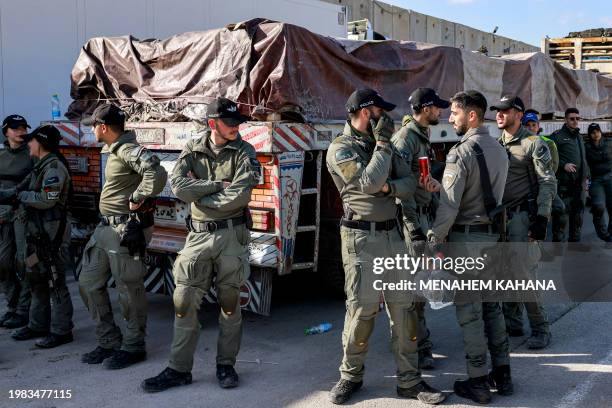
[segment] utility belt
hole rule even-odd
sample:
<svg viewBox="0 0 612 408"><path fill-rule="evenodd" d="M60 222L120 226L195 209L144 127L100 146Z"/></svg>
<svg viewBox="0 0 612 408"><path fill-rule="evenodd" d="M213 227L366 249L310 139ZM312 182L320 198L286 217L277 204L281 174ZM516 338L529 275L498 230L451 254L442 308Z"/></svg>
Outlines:
<svg viewBox="0 0 612 408"><path fill-rule="evenodd" d="M526 200L521 203L517 205L510 207L506 208L509 213L516 213L525 211L529 212L530 210L530 203Z"/></svg>
<svg viewBox="0 0 612 408"><path fill-rule="evenodd" d="M340 223L342 226L353 229L357 229L367 231L371 231L372 229L378 231L388 231L392 230L398 226L396 219L390 219L390 220L374 222L358 220L349 220L343 218Z"/></svg>
<svg viewBox="0 0 612 408"><path fill-rule="evenodd" d="M499 227L495 224L477 224L467 225L459 224L455 224L451 227L451 231L455 232L469 234L474 233L500 234Z"/></svg>
<svg viewBox="0 0 612 408"><path fill-rule="evenodd" d="M117 226L128 222L130 218L130 214L123 214L119 215L110 215L112 216L101 215L100 224L104 226ZM137 212L137 216L142 228L146 228L150 227L154 225L154 213L152 212L141 213Z"/></svg>
<svg viewBox="0 0 612 408"><path fill-rule="evenodd" d="M186 219L186 224L187 228L190 232L201 233L206 232L210 233L214 232L218 230L224 229L248 223L245 216L238 217L224 220L206 221L197 221L192 219L190 215Z"/></svg>

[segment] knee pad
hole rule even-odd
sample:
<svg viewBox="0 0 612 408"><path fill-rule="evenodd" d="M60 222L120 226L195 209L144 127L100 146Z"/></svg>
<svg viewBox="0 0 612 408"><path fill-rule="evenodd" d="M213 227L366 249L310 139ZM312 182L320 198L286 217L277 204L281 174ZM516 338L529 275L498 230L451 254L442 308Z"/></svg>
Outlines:
<svg viewBox="0 0 612 408"><path fill-rule="evenodd" d="M177 286L174 291L173 296L173 301L175 310L175 314L177 318L184 318L188 314L190 309L196 309L198 308L196 288L187 286Z"/></svg>
<svg viewBox="0 0 612 408"><path fill-rule="evenodd" d="M238 301L240 294L239 288L228 287L230 288L219 288L218 293L218 302L221 308L226 315L231 315L235 312Z"/></svg>

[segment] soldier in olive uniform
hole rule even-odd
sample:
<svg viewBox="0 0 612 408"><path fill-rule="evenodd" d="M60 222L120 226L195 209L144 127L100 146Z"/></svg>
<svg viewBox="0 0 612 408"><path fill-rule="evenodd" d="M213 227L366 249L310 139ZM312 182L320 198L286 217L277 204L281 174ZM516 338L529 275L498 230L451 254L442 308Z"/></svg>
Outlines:
<svg viewBox="0 0 612 408"><path fill-rule="evenodd" d="M553 199L556 193L556 180L554 175L552 155L546 142L536 135L531 135L529 131L520 125L525 107L522 101L518 96L508 95L501 98L498 104L490 109L497 111L496 119L499 128L504 130L499 141L507 150L510 160L507 180L502 203L507 206L507 238L509 242L524 242L525 246L514 246L520 256L512 256L510 260L513 269L526 271L528 276L534 278L540 254L539 246L535 241L545 240ZM550 327L543 306L537 302L524 302L531 328L531 336L528 340L528 347L534 349L546 348L550 341ZM507 330L510 336L523 336L522 302L504 302L503 307Z"/></svg>
<svg viewBox="0 0 612 408"><path fill-rule="evenodd" d="M449 119L461 139L448 153L443 177L440 201L433 229L435 242L442 242L446 239L451 243L495 243L499 238L485 205L485 196L490 194L497 205L501 203L508 170L508 158L504 148L490 135L488 130L483 124L487 103L485 97L476 90L457 93L451 100L451 115ZM455 306L458 321L462 329L469 379L456 381L453 388L456 394L483 404L490 402L491 397L487 359L487 345L491 354L493 370L490 376L500 395L510 395L513 391L509 362L509 344L500 303L490 302L457 302ZM487 167L489 185L484 188L477 154ZM466 251L470 251L471 245L465 245Z"/></svg>
<svg viewBox="0 0 612 408"><path fill-rule="evenodd" d="M166 184L167 174L158 157L138 144L133 131L124 131L125 113L114 105L106 104L98 107L83 124L92 125L97 140L105 144L101 152L109 156L105 167L105 181L101 193L99 206L102 218L85 248L79 270L79 288L84 302L96 324L97 349L82 356L82 363L99 364L103 362L107 369L120 369L144 360L146 356L145 342L147 311L147 302L143 279L146 272L144 260L134 255L135 245L142 251L152 235L153 216L149 211L143 212L141 207L146 200L159 194ZM122 313L127 322L124 337L114 320L106 282L112 275L116 284ZM133 214L137 214L135 223Z"/></svg>
<svg viewBox="0 0 612 408"><path fill-rule="evenodd" d="M599 238L607 242L612 242L612 222L609 221L612 217L612 159L608 152L608 144L602 134L600 126L596 123L591 123L588 128L588 136L586 146L586 158L591 171L592 179L589 193L591 197L591 208L595 230ZM607 226L604 217L607 208L608 216L608 223Z"/></svg>
<svg viewBox="0 0 612 408"><path fill-rule="evenodd" d="M372 284L373 273L372 262L374 257L394 257L399 253L406 253L407 249L400 235L396 219L397 213L396 199L407 200L415 189L416 180L410 177L410 169L390 142L394 129L393 121L383 112L393 110L396 105L386 102L376 91L369 89L362 89L354 92L347 101L349 117L343 133L332 142L327 153L327 166L342 199L344 210L344 216L341 222L341 248L345 273L346 313L343 335L343 360L340 368L341 378L330 392L330 400L336 404L344 403L361 387L364 373L364 363L370 338L379 309L380 290L376 291ZM440 403L446 396L422 380L418 366L417 335L418 320L412 299L403 299L396 294L383 290L388 315L391 322L392 349L397 363L398 395L432 404Z"/></svg>
<svg viewBox="0 0 612 408"><path fill-rule="evenodd" d="M584 208L586 201L586 185L589 174L589 169L586 159L585 148L579 128L579 111L575 108L568 108L565 113L565 123L562 128L554 132L550 137L556 144L559 155L559 167L556 174L558 182L558 195L562 200L565 207L563 212L553 211L552 216L552 222L553 242L567 242L574 243L569 249L588 250L587 246L580 244ZM569 222L569 237L565 230Z"/></svg>
<svg viewBox="0 0 612 408"><path fill-rule="evenodd" d="M409 176L412 179L410 185L415 187L407 199L401 202L406 240L414 256L421 256L425 244L427 232L432 228L436 202L432 193L426 189L420 181L419 157L428 157L432 164L435 159L429 137L429 126L438 125L441 111L449 107L449 102L441 99L432 88L417 88L409 98L413 112L413 117L392 137L392 143L402 156L411 169ZM426 325L425 312L425 302L417 302L415 306L419 319L418 347L419 351L419 368L424 369L433 368L434 362L432 351L432 344L429 338L430 332Z"/></svg>
<svg viewBox="0 0 612 408"><path fill-rule="evenodd" d="M18 275L23 276L23 263L18 262L16 258L16 239L13 222L15 215L14 206L8 202L0 202L0 284L7 298L7 311L0 319L0 326L11 329L26 326L28 322L31 295L28 286ZM17 115L9 115L3 120L2 131L6 139L0 150L0 189L11 189L27 177L34 165L34 161L30 156L24 137L27 133L28 124L24 117ZM20 246L25 247L22 241ZM15 196L11 192L10 196Z"/></svg>
<svg viewBox="0 0 612 408"><path fill-rule="evenodd" d="M145 392L158 392L172 387L191 383L193 362L201 327L198 320L198 310L204 297L210 290L214 280L220 310L216 374L221 388L232 388L238 386L239 379L234 367L241 343L242 323L240 300L240 288L249 276L247 213L252 190L259 182L260 167L254 148L248 143L242 140L238 132L239 124L247 119L240 114L235 103L225 98L218 98L208 106L208 124L210 128L202 137L189 141L181 153L172 172L171 183L173 191L179 199L191 204L191 216L188 222L189 233L184 248L180 252L174 264L173 273L176 287L173 296L175 308L174 334L168 367L157 376L144 380L141 386Z"/></svg>
<svg viewBox="0 0 612 408"><path fill-rule="evenodd" d="M66 206L71 187L71 180L66 160L58 150L61 135L57 129L49 124L36 129L27 137L30 154L38 159L31 174L18 188L18 200L25 209L25 234L27 245L25 262L26 268L26 279L31 289L32 299L28 326L21 328L12 334L12 338L19 341L27 340L38 337L43 337L34 344L41 348L53 348L73 341L72 328L73 307L69 291L66 285L65 269L58 252L68 230Z"/></svg>

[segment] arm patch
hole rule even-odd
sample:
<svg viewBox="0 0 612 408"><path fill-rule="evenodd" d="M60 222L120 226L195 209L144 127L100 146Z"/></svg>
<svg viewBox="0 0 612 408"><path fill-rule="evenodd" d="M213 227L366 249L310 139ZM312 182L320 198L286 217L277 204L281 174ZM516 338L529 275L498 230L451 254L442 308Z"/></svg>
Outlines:
<svg viewBox="0 0 612 408"><path fill-rule="evenodd" d="M249 160L251 171L253 176L257 182L258 184L262 184L262 170L260 162L255 158L250 157Z"/></svg>
<svg viewBox="0 0 612 408"><path fill-rule="evenodd" d="M44 186L46 186L59 183L60 181L58 176L53 176L44 180L43 185Z"/></svg>
<svg viewBox="0 0 612 408"><path fill-rule="evenodd" d="M456 163L458 159L458 157L457 155L453 153L449 153L446 158L446 163Z"/></svg>
<svg viewBox="0 0 612 408"><path fill-rule="evenodd" d="M358 157L357 153L352 150L348 149L338 149L340 150L336 151L335 156L336 164L341 164L350 161L354 160Z"/></svg>

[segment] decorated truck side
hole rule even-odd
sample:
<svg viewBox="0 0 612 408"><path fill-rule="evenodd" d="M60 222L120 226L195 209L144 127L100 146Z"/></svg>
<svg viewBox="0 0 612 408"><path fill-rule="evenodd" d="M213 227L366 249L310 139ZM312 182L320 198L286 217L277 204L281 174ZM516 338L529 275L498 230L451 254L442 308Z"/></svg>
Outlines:
<svg viewBox="0 0 612 408"><path fill-rule="evenodd" d="M258 19L217 30L189 33L164 40L139 41L131 37L95 38L85 44L71 74L73 103L66 115L71 121L51 122L64 134L64 150L74 175L73 240L77 249L86 239L97 219L97 198L104 179L105 158L91 131L78 125L100 103L110 101L121 106L129 117L127 127L134 130L140 143L157 153L169 172L186 142L202 134L207 102L220 95L237 101L242 111L253 119L240 127L241 137L255 147L263 172L258 186L254 188L249 206L253 221L250 248L251 276L242 289L242 307L261 314L269 314L273 277L302 270L341 289L343 281L339 247L338 221L342 214L339 197L325 166L325 151L336 135L342 131L346 117L344 104L348 95L357 87L372 87L399 106L391 113L399 126L403 114L410 112L407 97L417 86L432 86L446 99L462 89L480 89L490 101L512 92L549 118L558 117L567 106L578 106L583 117L603 120L612 110L612 79L586 71L575 71L560 66L539 52L496 59L450 47L395 41L351 41L319 36L297 26ZM171 294L174 287L171 272L173 260L184 244L189 207L174 196L168 185L157 201L156 226L147 259L149 271L144 283L150 292ZM458 138L449 124L432 127L430 135L438 161ZM542 122L546 134L561 126L560 120ZM494 122L487 122L493 136L500 134ZM611 132L609 121L601 121L603 132ZM207 300L215 300L213 290Z"/></svg>

